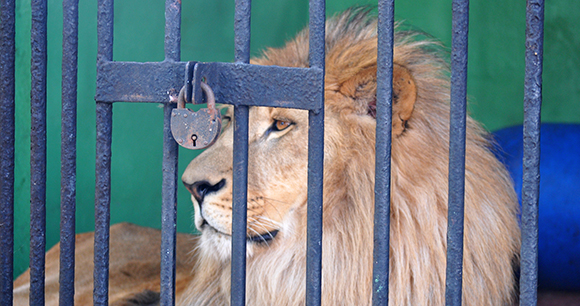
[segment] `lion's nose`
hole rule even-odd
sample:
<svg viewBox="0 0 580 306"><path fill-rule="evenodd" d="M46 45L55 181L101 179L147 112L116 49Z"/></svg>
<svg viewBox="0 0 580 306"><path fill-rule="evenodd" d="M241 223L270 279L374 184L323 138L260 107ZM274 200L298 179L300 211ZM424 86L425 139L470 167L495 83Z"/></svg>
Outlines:
<svg viewBox="0 0 580 306"><path fill-rule="evenodd" d="M210 193L216 192L222 188L226 183L225 179L223 179L217 183L213 185L207 181L199 181L192 184L188 184L184 182L185 187L187 188L197 201L201 205L205 196Z"/></svg>

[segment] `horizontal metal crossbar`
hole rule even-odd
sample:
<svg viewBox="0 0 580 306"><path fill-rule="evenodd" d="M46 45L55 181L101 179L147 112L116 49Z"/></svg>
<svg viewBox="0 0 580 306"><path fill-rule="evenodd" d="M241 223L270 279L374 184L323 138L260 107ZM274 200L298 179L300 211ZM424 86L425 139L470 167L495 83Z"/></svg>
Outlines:
<svg viewBox="0 0 580 306"><path fill-rule="evenodd" d="M200 85L200 81L204 79L213 90L216 96L216 102L236 105L259 106L269 106L301 109L317 111L323 107L321 90L320 86L323 76L323 71L319 68L296 68L273 66L265 66L237 63L196 63L194 71L193 82L195 103L203 103Z"/></svg>
<svg viewBox="0 0 580 306"><path fill-rule="evenodd" d="M323 108L320 85L324 76L321 68L297 68L273 66L265 66L237 63L217 63L196 63L193 74L194 103L204 103L199 83L203 79L212 87L218 103L253 106L273 106L317 111ZM106 61L99 63L98 69L97 86L95 100L101 102L171 102L171 96L176 96L184 83L184 77L187 63L170 61L141 63L135 62L122 62Z"/></svg>
<svg viewBox="0 0 580 306"><path fill-rule="evenodd" d="M184 74L186 62L167 61L159 62L126 62L104 61L98 63L97 84L95 101L104 102L170 102L170 95L177 95L183 84Z"/></svg>

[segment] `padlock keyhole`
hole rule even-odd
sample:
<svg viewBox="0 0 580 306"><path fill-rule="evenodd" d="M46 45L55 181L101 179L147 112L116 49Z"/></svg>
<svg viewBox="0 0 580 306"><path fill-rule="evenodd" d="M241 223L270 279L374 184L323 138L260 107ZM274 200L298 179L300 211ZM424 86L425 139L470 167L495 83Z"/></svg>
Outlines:
<svg viewBox="0 0 580 306"><path fill-rule="evenodd" d="M195 148L196 144L196 141L198 137L196 134L194 134L191 136L191 140L193 141L193 145Z"/></svg>

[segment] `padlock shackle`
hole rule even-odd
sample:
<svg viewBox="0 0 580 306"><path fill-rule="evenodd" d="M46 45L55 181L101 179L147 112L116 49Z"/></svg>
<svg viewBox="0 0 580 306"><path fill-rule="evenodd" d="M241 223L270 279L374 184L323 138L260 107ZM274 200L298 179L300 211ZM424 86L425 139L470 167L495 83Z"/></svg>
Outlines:
<svg viewBox="0 0 580 306"><path fill-rule="evenodd" d="M200 86L203 91L205 92L207 100L208 109L212 110L215 109L215 95L211 87L204 82L200 82Z"/></svg>
<svg viewBox="0 0 580 306"><path fill-rule="evenodd" d="M207 100L207 107L210 112L212 116L212 120L216 120L216 117L219 117L219 111L216 109L215 104L215 95L213 91L209 85L204 82L200 82L200 85L201 89L205 92Z"/></svg>
<svg viewBox="0 0 580 306"><path fill-rule="evenodd" d="M208 108L212 111L215 109L215 95L211 87L204 82L200 82L200 86L203 91L204 91L206 95ZM184 85L180 91L178 96L177 103L177 108L179 109L183 109L185 108L186 98L186 88Z"/></svg>
<svg viewBox="0 0 580 306"><path fill-rule="evenodd" d="M180 109L184 109L185 107L185 98L186 86L182 87L179 93L177 100L177 108Z"/></svg>

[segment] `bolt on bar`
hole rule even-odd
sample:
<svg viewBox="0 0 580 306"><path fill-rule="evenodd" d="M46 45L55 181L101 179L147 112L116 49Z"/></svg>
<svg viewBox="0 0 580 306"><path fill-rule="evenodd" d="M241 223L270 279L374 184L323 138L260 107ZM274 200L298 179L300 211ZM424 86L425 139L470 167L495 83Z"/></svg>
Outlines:
<svg viewBox="0 0 580 306"><path fill-rule="evenodd" d="M163 150L163 161L162 170L163 174L162 197L162 228L161 251L160 298L160 305L169 306L175 305L175 276L176 246L177 198L178 162L178 146L172 136L170 123L172 110L177 106L173 103L166 103L164 106L164 127ZM180 44L181 0L166 0L165 7L165 61L180 61Z"/></svg>
<svg viewBox="0 0 580 306"><path fill-rule="evenodd" d="M237 306L245 305L246 271L247 195L248 145L248 124L249 107L246 105L239 105L234 107L234 141L233 164L233 198L232 243L231 280L231 306ZM235 19L234 23L235 39L235 63L249 63L250 55L250 44L251 4L251 0L236 0L235 5Z"/></svg>
<svg viewBox="0 0 580 306"><path fill-rule="evenodd" d="M61 201L60 244L59 302L64 305L74 305L75 232L76 196L76 167L77 105L78 45L78 0L63 0L63 44L62 67L62 87L61 98L62 102L61 119Z"/></svg>
<svg viewBox="0 0 580 306"><path fill-rule="evenodd" d="M462 280L464 213L465 162L466 114L467 65L468 41L469 0L453 0L452 31L451 76L451 102L450 125L449 176L448 220L447 243L447 255L446 288L445 296L447 305L462 305Z"/></svg>
<svg viewBox="0 0 580 306"><path fill-rule="evenodd" d="M325 0L310 0L309 7L309 61L310 67L318 68L323 70L323 75L320 85L320 103L322 107L318 110L309 110L308 155L308 176L307 239L306 295L306 305L312 306L321 304L322 263L323 201L323 173L324 151L324 80L325 58Z"/></svg>
<svg viewBox="0 0 580 306"><path fill-rule="evenodd" d="M522 213L521 220L522 233L520 291L520 305L537 305L538 259L538 214L540 171L540 133L542 89L543 51L544 5L544 0L528 0L526 12L526 45L525 60L526 64L525 73L524 117L523 136L523 144L524 148L523 161Z"/></svg>
<svg viewBox="0 0 580 306"><path fill-rule="evenodd" d="M33 0L31 4L31 88L30 99L31 107L30 158L30 274L30 293L29 300L31 305L43 305L45 298L44 294L45 276L46 224L46 109L47 41L47 0Z"/></svg>
<svg viewBox="0 0 580 306"><path fill-rule="evenodd" d="M390 212L391 164L392 95L392 85L394 30L394 0L380 0L378 4L377 53L377 93L376 136L375 197L374 226L373 271L373 305L388 305L389 281L389 246Z"/></svg>
<svg viewBox="0 0 580 306"><path fill-rule="evenodd" d="M108 305L109 251L109 242L110 206L111 160L112 116L112 103L105 103L97 101L96 106L96 165L95 188L95 232L94 263L94 282L93 301L94 305L103 306ZM98 45L97 62L100 63L107 61L112 61L113 55L112 51L113 45L113 0L98 0L98 7L97 24L98 28Z"/></svg>
<svg viewBox="0 0 580 306"><path fill-rule="evenodd" d="M13 289L13 261L14 239L14 179L15 109L15 84L14 80L15 64L15 0L0 0L0 56L0 121L2 132L0 136L0 305L12 305L13 301L12 293Z"/></svg>

